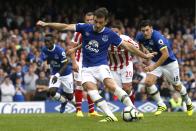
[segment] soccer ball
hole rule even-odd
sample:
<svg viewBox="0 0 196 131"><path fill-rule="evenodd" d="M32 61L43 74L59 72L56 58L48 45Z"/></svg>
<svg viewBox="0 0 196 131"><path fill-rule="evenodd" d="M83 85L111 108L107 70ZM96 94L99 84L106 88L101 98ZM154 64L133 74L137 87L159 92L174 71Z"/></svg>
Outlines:
<svg viewBox="0 0 196 131"><path fill-rule="evenodd" d="M134 108L130 106L128 106L124 108L122 112L122 117L124 121L129 122L137 120L137 115L139 112Z"/></svg>

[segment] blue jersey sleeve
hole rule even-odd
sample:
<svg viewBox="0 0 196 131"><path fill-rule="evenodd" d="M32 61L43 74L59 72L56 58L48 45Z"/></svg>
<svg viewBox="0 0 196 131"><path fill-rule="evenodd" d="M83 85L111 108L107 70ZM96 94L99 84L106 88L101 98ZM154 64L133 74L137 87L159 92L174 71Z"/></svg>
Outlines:
<svg viewBox="0 0 196 131"><path fill-rule="evenodd" d="M76 32L84 33L83 32L85 31L85 27L86 28L90 25L88 24L83 23L79 23L77 24L76 25Z"/></svg>
<svg viewBox="0 0 196 131"><path fill-rule="evenodd" d="M160 34L156 34L155 36L155 40L156 46L160 51L165 48L167 48L167 45L165 43L167 42L165 38L163 38L165 37Z"/></svg>
<svg viewBox="0 0 196 131"><path fill-rule="evenodd" d="M136 41L139 43L141 43L142 34L139 32L138 32L135 38L135 42Z"/></svg>
<svg viewBox="0 0 196 131"><path fill-rule="evenodd" d="M112 45L117 46L118 47L122 42L122 40L119 35L118 35L114 32L112 32L111 35L110 39L111 37L111 41Z"/></svg>

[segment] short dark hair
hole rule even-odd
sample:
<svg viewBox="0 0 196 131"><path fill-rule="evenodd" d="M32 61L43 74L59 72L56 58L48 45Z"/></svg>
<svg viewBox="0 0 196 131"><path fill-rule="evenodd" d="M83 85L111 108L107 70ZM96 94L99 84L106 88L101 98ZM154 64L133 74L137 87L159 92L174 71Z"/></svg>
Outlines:
<svg viewBox="0 0 196 131"><path fill-rule="evenodd" d="M91 16L95 14L92 12L88 12L84 15L87 16Z"/></svg>
<svg viewBox="0 0 196 131"><path fill-rule="evenodd" d="M139 25L140 30L142 27L151 26L152 26L152 22L149 20L142 20Z"/></svg>
<svg viewBox="0 0 196 131"><path fill-rule="evenodd" d="M54 36L52 35L54 34L49 33L45 34L44 42L45 41L49 41L53 40Z"/></svg>
<svg viewBox="0 0 196 131"><path fill-rule="evenodd" d="M45 34L45 37L53 37L53 34L52 33L49 33Z"/></svg>
<svg viewBox="0 0 196 131"><path fill-rule="evenodd" d="M121 21L119 20L115 21L112 25L112 28L116 28L120 30L123 28L123 25Z"/></svg>
<svg viewBox="0 0 196 131"><path fill-rule="evenodd" d="M100 7L102 8L98 8L98 9L94 11L94 16L96 16L98 18L105 18L105 20L107 20L109 15L109 14L108 10L104 7Z"/></svg>

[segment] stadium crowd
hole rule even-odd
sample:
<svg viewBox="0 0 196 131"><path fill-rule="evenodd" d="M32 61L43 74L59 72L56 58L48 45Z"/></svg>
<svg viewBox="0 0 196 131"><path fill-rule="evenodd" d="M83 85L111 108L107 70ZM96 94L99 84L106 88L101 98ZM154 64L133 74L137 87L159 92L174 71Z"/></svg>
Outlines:
<svg viewBox="0 0 196 131"><path fill-rule="evenodd" d="M35 5L32 0L27 2L25 1L18 2L9 0L0 5L1 14L0 15L0 81L1 101L21 101L44 100L46 99L46 92L49 80L50 68L46 63L42 63L39 57L41 48L44 46L44 42L43 38L44 34L50 32L54 34L56 41L56 43L64 47L70 43L73 36L73 32L58 32L54 30L39 28L35 26L36 21L40 19L48 21L71 23L81 22L83 14L88 11L92 11L102 4L97 3L97 7L93 2L89 1L87 6L84 1L75 2L78 4L73 4L76 0L71 2L55 1L49 0L46 4L44 1L40 1ZM189 96L196 101L196 30L195 23L194 8L182 7L175 8L174 4L169 5L174 8L166 9L165 5L160 8L150 3L144 3L140 5L131 4L130 2L126 1L127 4L123 5L117 1L114 1L114 5L112 8L108 7L111 12L110 19L108 26L110 26L115 20L121 20L125 27L125 34L133 39L138 31L138 25L139 21L145 18L151 19L155 25L154 27L160 31L170 40L173 49L180 65L180 72L182 81L188 90ZM134 66L134 73L133 84L136 94L136 100L145 101L147 100L143 83L146 74L143 70L141 62L138 57L133 56ZM176 95L170 83L165 80L165 78L160 78L158 84L159 89L163 98L167 102ZM113 96L111 96L105 92L106 99L115 100ZM135 0L135 3L141 2L141 0ZM129 7L133 8L129 12Z"/></svg>

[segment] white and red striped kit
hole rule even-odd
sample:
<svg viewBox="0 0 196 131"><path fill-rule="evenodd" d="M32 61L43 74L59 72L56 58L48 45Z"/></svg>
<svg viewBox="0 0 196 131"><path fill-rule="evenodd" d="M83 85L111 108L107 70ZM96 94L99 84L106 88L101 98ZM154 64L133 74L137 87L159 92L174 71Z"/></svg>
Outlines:
<svg viewBox="0 0 196 131"><path fill-rule="evenodd" d="M121 47L116 47L112 45L109 48L109 66L111 70L115 71L119 69L121 69L125 66L128 66L129 62L130 60L131 62L132 56L131 58L131 53L129 52L125 49ZM139 48L139 45L128 36L124 35L120 35L120 36L123 40L128 42L133 45L137 48Z"/></svg>
<svg viewBox="0 0 196 131"><path fill-rule="evenodd" d="M72 42L77 43L77 45L83 44L82 43L82 36L80 32L75 32L73 38L72 37ZM76 60L78 62L82 62L82 50L80 49L79 48L76 52L76 56L75 54Z"/></svg>

